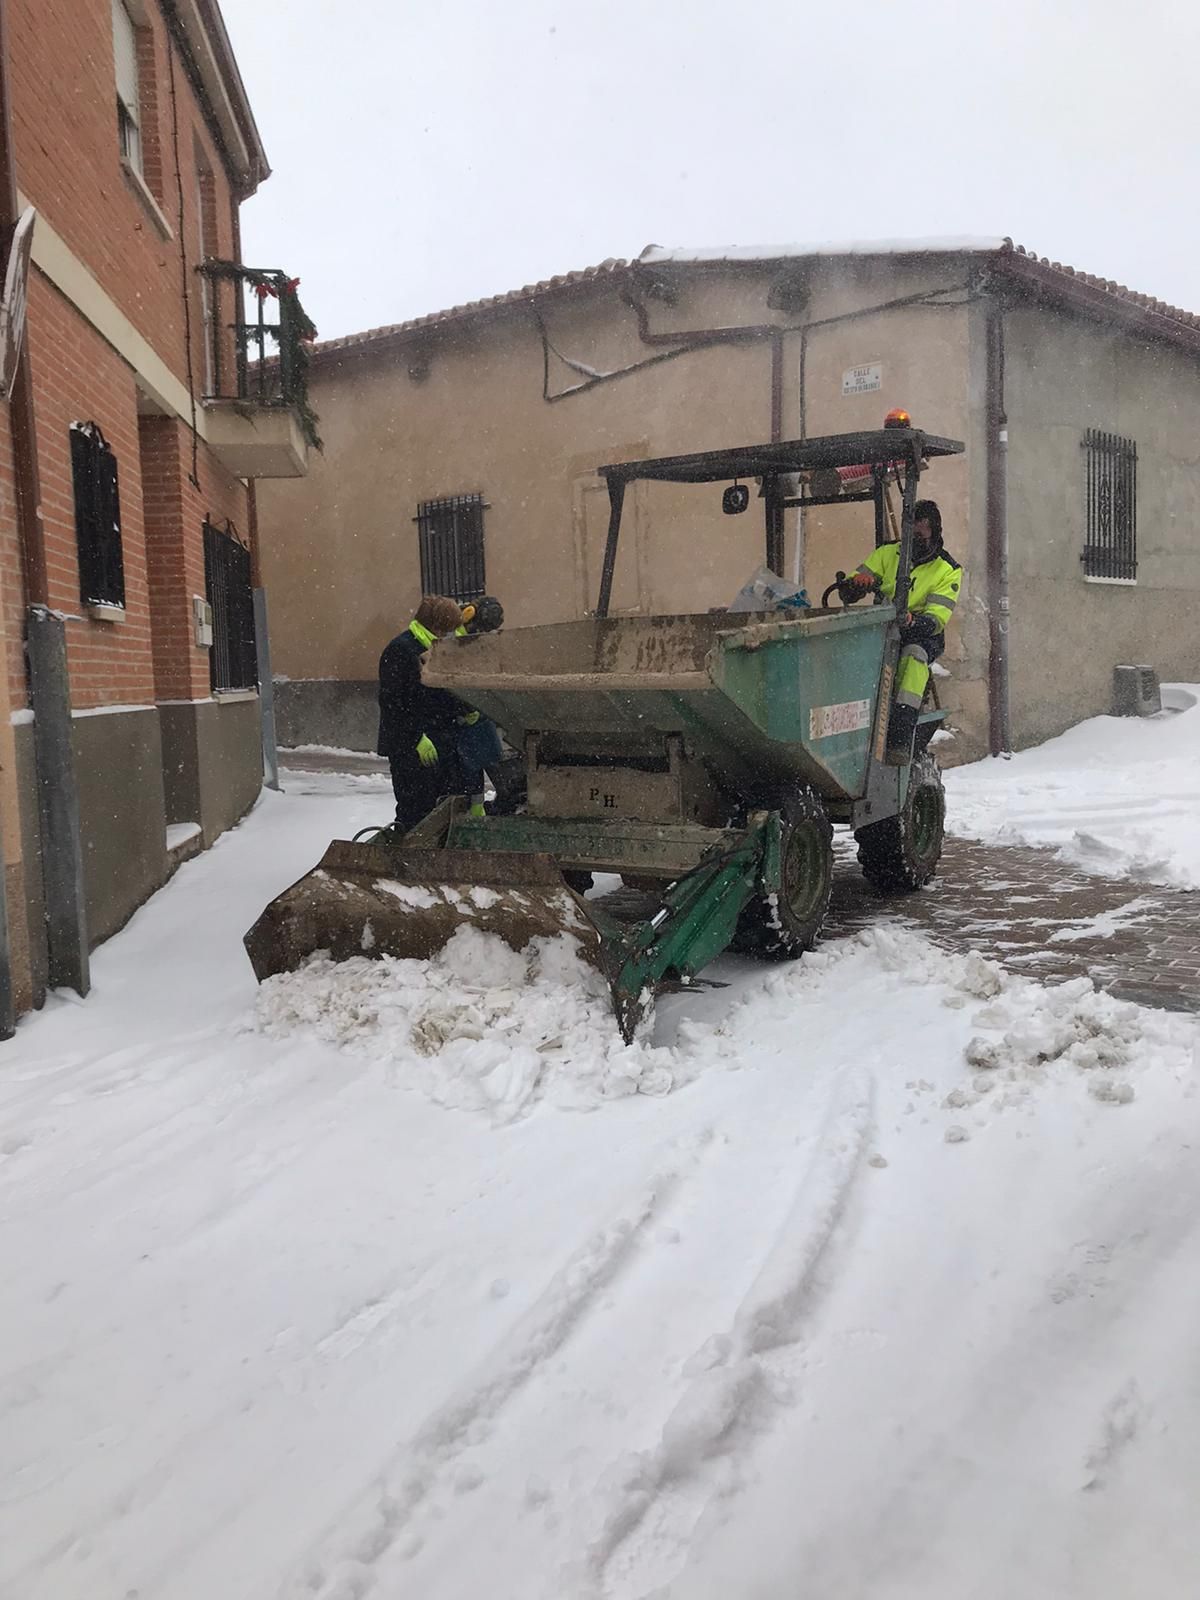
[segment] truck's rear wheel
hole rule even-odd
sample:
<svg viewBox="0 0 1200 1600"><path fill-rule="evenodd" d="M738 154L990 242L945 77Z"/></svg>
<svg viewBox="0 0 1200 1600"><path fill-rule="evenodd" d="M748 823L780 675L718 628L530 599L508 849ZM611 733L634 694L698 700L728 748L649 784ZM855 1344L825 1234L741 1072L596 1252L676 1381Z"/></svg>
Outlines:
<svg viewBox="0 0 1200 1600"><path fill-rule="evenodd" d="M855 835L862 872L876 890L885 894L912 892L926 884L935 874L943 847L945 800L940 770L936 758L927 752L916 757L911 764L908 788L904 806L896 815L858 830Z"/></svg>
<svg viewBox="0 0 1200 1600"><path fill-rule="evenodd" d="M832 827L817 796L807 789L786 800L781 810L780 887L778 894L760 891L742 912L733 948L775 960L793 959L812 949L818 940L830 900L833 870Z"/></svg>

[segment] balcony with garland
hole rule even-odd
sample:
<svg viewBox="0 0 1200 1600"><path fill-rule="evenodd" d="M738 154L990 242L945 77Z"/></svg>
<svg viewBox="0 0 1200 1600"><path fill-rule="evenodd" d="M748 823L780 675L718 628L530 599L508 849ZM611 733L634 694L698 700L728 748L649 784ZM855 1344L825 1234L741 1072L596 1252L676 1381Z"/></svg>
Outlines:
<svg viewBox="0 0 1200 1600"><path fill-rule="evenodd" d="M236 476L247 479L297 477L306 475L309 449L321 449L316 417L308 400L309 350L317 331L302 307L297 291L299 281L278 270L254 268L209 258L196 269L201 278L204 332L204 370L201 388L206 417L205 438L225 467Z"/></svg>

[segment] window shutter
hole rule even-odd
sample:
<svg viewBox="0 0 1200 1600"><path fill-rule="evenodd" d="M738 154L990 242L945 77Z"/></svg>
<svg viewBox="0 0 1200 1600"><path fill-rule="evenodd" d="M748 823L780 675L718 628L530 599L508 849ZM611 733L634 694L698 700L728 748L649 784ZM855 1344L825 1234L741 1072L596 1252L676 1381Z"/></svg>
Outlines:
<svg viewBox="0 0 1200 1600"><path fill-rule="evenodd" d="M97 453L97 518L99 539L100 594L111 604L125 606L125 593L123 570L123 551L120 512L118 466L115 454L105 444Z"/></svg>
<svg viewBox="0 0 1200 1600"><path fill-rule="evenodd" d="M73 423L70 436L81 601L85 604L125 605L118 469L115 456L95 423Z"/></svg>
<svg viewBox="0 0 1200 1600"><path fill-rule="evenodd" d="M113 26L116 85L118 96L135 122L140 121L136 30L129 14L121 0L112 0Z"/></svg>

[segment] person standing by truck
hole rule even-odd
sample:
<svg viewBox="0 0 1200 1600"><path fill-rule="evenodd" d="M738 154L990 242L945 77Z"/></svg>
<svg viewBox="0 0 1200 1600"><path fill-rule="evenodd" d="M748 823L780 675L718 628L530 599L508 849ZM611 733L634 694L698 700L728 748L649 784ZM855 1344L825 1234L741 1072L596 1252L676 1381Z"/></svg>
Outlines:
<svg viewBox="0 0 1200 1600"><path fill-rule="evenodd" d="M484 817L485 774L494 783L504 758L503 743L496 724L477 710L465 708L458 720L456 744L462 791L470 806L470 815ZM463 607L461 624L455 631L458 636L469 639L499 630L504 620L503 606L494 596L485 595Z"/></svg>
<svg viewBox="0 0 1200 1600"><path fill-rule="evenodd" d="M424 596L407 628L393 639L382 652L379 665L379 708L378 754L388 758L396 804L395 828L404 834L430 812L444 793L452 792L462 779L456 746L460 720L471 709L447 691L426 687L421 678L421 661L435 640L454 633L461 623L462 613L458 603L444 596Z"/></svg>

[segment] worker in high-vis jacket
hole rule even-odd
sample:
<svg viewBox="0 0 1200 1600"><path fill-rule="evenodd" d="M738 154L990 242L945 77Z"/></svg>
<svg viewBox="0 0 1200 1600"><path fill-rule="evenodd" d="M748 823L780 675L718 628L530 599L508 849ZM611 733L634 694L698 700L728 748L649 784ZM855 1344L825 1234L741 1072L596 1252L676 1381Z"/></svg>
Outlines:
<svg viewBox="0 0 1200 1600"><path fill-rule="evenodd" d="M922 500L914 508L913 554L906 614L901 625L901 648L894 701L889 723L886 758L892 764L903 764L911 760L918 715L929 681L931 665L944 651L946 628L958 600L962 577L961 564L944 549L940 509L933 500ZM887 599L895 599L900 550L898 542L881 544L838 588L844 604L850 604L876 589Z"/></svg>

